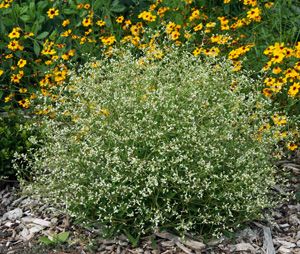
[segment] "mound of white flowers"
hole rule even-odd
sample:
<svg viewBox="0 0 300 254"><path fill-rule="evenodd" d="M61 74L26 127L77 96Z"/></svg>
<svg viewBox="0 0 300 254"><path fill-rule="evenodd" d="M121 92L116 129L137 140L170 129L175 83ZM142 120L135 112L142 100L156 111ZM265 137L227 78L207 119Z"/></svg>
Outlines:
<svg viewBox="0 0 300 254"><path fill-rule="evenodd" d="M52 88L46 93L37 95L36 111L40 113L35 124L30 127L41 131L43 139L31 138L32 143L40 144L40 148L22 156L33 159L29 164L32 169L33 183L23 181L25 190L41 195L49 201L64 203L66 212L73 216L94 221L117 233L124 230L137 234L159 229L174 229L179 232L218 233L239 225L244 221L261 218L263 209L274 205L276 201L270 193L271 187L278 183L275 170L269 161L279 139L273 135L280 129L272 123L269 100L263 97L257 87L259 82L251 79L247 73L241 72L235 73L230 63L224 60L200 59L186 52L179 52L174 45L161 59L145 56L136 57L127 50L115 50L111 58L94 60L69 73L69 82Z"/></svg>

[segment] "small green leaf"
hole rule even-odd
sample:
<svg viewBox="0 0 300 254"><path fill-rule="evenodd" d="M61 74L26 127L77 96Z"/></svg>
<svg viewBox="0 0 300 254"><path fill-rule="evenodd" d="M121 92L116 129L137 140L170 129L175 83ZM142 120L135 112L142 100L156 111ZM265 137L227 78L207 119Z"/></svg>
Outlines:
<svg viewBox="0 0 300 254"><path fill-rule="evenodd" d="M70 9L63 9L63 13L67 15L70 15L74 13L74 10Z"/></svg>
<svg viewBox="0 0 300 254"><path fill-rule="evenodd" d="M19 15L20 13L20 8L19 4L15 4L14 8L16 15Z"/></svg>
<svg viewBox="0 0 300 254"><path fill-rule="evenodd" d="M27 6L23 6L20 10L20 15L22 15L22 14L27 12L28 10L28 6L26 5Z"/></svg>
<svg viewBox="0 0 300 254"><path fill-rule="evenodd" d="M60 233L58 236L58 240L62 242L65 242L68 237L70 233L71 232L63 232L64 233Z"/></svg>
<svg viewBox="0 0 300 254"><path fill-rule="evenodd" d="M92 248L88 245L87 246L88 249L92 254L93 252Z"/></svg>
<svg viewBox="0 0 300 254"><path fill-rule="evenodd" d="M30 20L30 16L28 15L24 15L20 16L20 19L25 22L28 22Z"/></svg>
<svg viewBox="0 0 300 254"><path fill-rule="evenodd" d="M45 16L41 16L43 15L39 16L37 22L40 24L44 22L45 18Z"/></svg>
<svg viewBox="0 0 300 254"><path fill-rule="evenodd" d="M153 235L152 234L150 238L151 238L152 245L155 250L157 250L157 245L154 239Z"/></svg>
<svg viewBox="0 0 300 254"><path fill-rule="evenodd" d="M34 51L37 57L39 56L41 49L38 43L38 42L35 41L34 44Z"/></svg>
<svg viewBox="0 0 300 254"><path fill-rule="evenodd" d="M116 5L112 7L111 10L111 11L116 12L123 12L125 8L125 6L121 5Z"/></svg>
<svg viewBox="0 0 300 254"><path fill-rule="evenodd" d="M94 4L94 9L96 10L101 7L102 7L103 3L103 1L101 0L96 0Z"/></svg>
<svg viewBox="0 0 300 254"><path fill-rule="evenodd" d="M119 0L115 0L111 3L111 7L117 6L119 4Z"/></svg>
<svg viewBox="0 0 300 254"><path fill-rule="evenodd" d="M57 241L57 236L54 232L53 237L53 241L51 242L56 243Z"/></svg>
<svg viewBox="0 0 300 254"><path fill-rule="evenodd" d="M132 236L129 232L124 229L125 230L123 230L127 237L131 243L133 248L137 246L140 236L140 233L137 237L137 238L132 237Z"/></svg>
<svg viewBox="0 0 300 254"><path fill-rule="evenodd" d="M42 33L37 36L36 39L43 39L49 35L49 32L46 31Z"/></svg>
<svg viewBox="0 0 300 254"><path fill-rule="evenodd" d="M49 238L45 237L40 237L38 241L43 243L47 245L52 243L52 242Z"/></svg>

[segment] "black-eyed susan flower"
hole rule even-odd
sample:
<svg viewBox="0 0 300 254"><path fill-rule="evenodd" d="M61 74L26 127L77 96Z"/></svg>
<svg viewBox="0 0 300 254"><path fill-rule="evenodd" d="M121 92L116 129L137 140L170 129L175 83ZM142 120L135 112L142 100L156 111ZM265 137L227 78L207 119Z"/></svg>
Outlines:
<svg viewBox="0 0 300 254"><path fill-rule="evenodd" d="M171 37L174 41L175 40L179 39L180 33L176 31L173 31L171 35Z"/></svg>
<svg viewBox="0 0 300 254"><path fill-rule="evenodd" d="M95 23L99 26L100 26L100 27L105 25L107 23L104 21L100 20Z"/></svg>
<svg viewBox="0 0 300 254"><path fill-rule="evenodd" d="M196 56L200 54L201 52L201 48L196 48L193 52L194 56Z"/></svg>
<svg viewBox="0 0 300 254"><path fill-rule="evenodd" d="M203 27L202 23L201 23L192 29L194 29L194 31L198 31L202 29Z"/></svg>
<svg viewBox="0 0 300 254"><path fill-rule="evenodd" d="M50 19L53 19L54 16L58 16L59 14L59 10L55 10L54 8L50 8L48 12L47 13Z"/></svg>
<svg viewBox="0 0 300 254"><path fill-rule="evenodd" d="M176 26L177 25L173 22L171 23L169 23L166 27L166 31L167 33L171 33L172 31Z"/></svg>
<svg viewBox="0 0 300 254"><path fill-rule="evenodd" d="M123 16L120 16L116 18L116 22L120 24L123 22L124 18Z"/></svg>
<svg viewBox="0 0 300 254"><path fill-rule="evenodd" d="M274 74L278 74L282 71L280 67L278 66L273 68L273 72Z"/></svg>
<svg viewBox="0 0 300 254"><path fill-rule="evenodd" d="M279 116L277 113L274 117L273 115L272 118L274 122L274 124L279 125L285 124L286 122L286 118L283 116Z"/></svg>
<svg viewBox="0 0 300 254"><path fill-rule="evenodd" d="M14 30L7 36L11 39L16 38L18 38L20 37L20 32L19 34L20 28L18 27L16 28L12 29Z"/></svg>
<svg viewBox="0 0 300 254"><path fill-rule="evenodd" d="M249 19L256 20L254 21L260 22L261 18L260 16L261 10L262 9L259 9L258 7L256 8L249 9L251 10L247 12L247 16Z"/></svg>
<svg viewBox="0 0 300 254"><path fill-rule="evenodd" d="M17 50L19 47L20 46L18 41L14 40L10 41L10 42L7 47L9 48L7 49L13 50Z"/></svg>
<svg viewBox="0 0 300 254"><path fill-rule="evenodd" d="M19 91L21 93L26 93L28 90L25 88L20 88Z"/></svg>
<svg viewBox="0 0 300 254"><path fill-rule="evenodd" d="M27 61L23 59L20 59L17 64L19 67L20 68L22 68L26 65Z"/></svg>
<svg viewBox="0 0 300 254"><path fill-rule="evenodd" d="M188 39L191 37L191 34L189 33L185 33L184 36L187 40Z"/></svg>
<svg viewBox="0 0 300 254"><path fill-rule="evenodd" d="M18 75L14 74L12 74L11 78L11 82L16 83L20 83L20 77L19 79Z"/></svg>
<svg viewBox="0 0 300 254"><path fill-rule="evenodd" d="M288 143L288 145L286 147L290 150L294 151L298 146L296 144Z"/></svg>
<svg viewBox="0 0 300 254"><path fill-rule="evenodd" d="M295 97L295 95L299 92L300 88L300 84L298 81L296 84L296 82L291 86L290 87L288 93L290 96L291 97Z"/></svg>
<svg viewBox="0 0 300 254"><path fill-rule="evenodd" d="M92 26L93 24L91 20L92 19L86 18L88 19L83 19L82 23L84 25L82 26L89 27L87 26Z"/></svg>
<svg viewBox="0 0 300 254"><path fill-rule="evenodd" d="M21 105L21 106L25 108L29 108L30 104L30 101L28 99L24 99L17 102Z"/></svg>

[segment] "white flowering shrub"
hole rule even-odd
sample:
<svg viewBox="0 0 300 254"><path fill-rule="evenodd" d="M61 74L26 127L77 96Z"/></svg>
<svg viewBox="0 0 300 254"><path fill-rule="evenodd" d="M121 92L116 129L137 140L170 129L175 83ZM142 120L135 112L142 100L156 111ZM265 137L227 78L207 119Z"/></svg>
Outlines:
<svg viewBox="0 0 300 254"><path fill-rule="evenodd" d="M160 59L143 56L138 58L126 50L116 50L113 57L91 62L68 73L70 80L68 84L55 87L37 96L38 103L36 107L37 119L32 128L37 128L42 131L44 139L40 141L32 139L33 143L42 144L38 150L32 151L35 161L29 165L34 168L33 175L33 183L24 183L24 188L33 193L41 194L49 200L65 204L66 211L73 216L85 218L106 226L116 232L128 229L137 234L159 229L174 229L180 232L219 233L224 229L228 230L244 221L261 218L263 208L272 207L276 202L274 195L270 195L271 189L278 182L275 169L271 166L270 159L278 141L274 135L278 128L269 122L273 113L269 111L270 101L262 96L255 83L246 72L234 73L231 64L227 61L209 59L202 60L185 52L179 52L174 46Z"/></svg>

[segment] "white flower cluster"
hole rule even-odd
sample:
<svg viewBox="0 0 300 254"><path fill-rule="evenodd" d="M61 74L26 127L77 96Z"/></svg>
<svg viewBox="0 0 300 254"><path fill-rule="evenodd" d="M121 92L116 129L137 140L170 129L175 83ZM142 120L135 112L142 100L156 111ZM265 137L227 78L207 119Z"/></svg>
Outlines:
<svg viewBox="0 0 300 254"><path fill-rule="evenodd" d="M150 59L146 56L136 57L127 50L117 50L113 52L114 57L98 60L92 59L90 63L70 72L70 83L52 88L51 95L39 95L37 109L43 111L50 108L54 117L41 116L31 128L38 128L43 134L43 140L31 139L43 145L31 155L37 168L34 174L34 184L29 183L24 187L33 192L41 193L50 200L65 203L67 212L74 216L96 220L101 224L132 228L141 232L163 228L174 228L180 231L185 231L202 233L212 229L216 235L220 230L250 219L257 218L262 210L275 204L274 196L270 195L270 189L277 183L276 172L269 162L270 155L278 140L274 136L277 127L273 126L267 131L257 132L260 128L274 112L267 111L264 105L270 105L269 101L261 96L256 83L245 73L231 71L233 67L226 59L217 61L210 58L201 61L187 52L181 52L174 47L160 59Z"/></svg>

